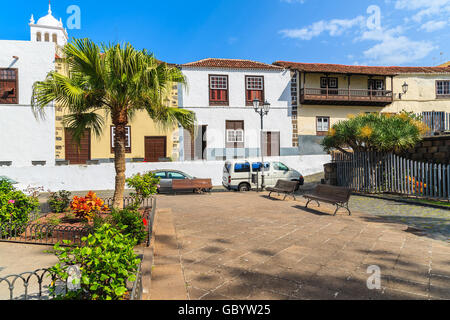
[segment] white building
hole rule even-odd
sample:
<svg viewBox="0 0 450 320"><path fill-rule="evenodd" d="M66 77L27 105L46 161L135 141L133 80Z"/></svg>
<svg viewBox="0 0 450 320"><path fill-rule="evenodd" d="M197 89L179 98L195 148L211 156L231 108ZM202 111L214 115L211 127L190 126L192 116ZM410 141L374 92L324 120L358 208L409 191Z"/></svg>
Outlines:
<svg viewBox="0 0 450 320"><path fill-rule="evenodd" d="M186 85L180 85L179 92L179 107L188 109L195 112L197 117L197 123L195 139L191 139L191 134L185 130L180 130L180 160L220 160L232 158L241 158L256 157L261 155L261 118L254 110L252 101L256 98L262 102L267 101L271 106L269 113L264 118L263 143L265 156L277 156L298 155L298 148L293 146L293 125L290 88L291 76L289 71L281 67L247 60L217 59L207 59L179 66L186 79Z"/></svg>
<svg viewBox="0 0 450 320"><path fill-rule="evenodd" d="M51 14L51 7L49 13L35 24L33 17L30 22L31 36L31 41L0 40L0 166L26 167L27 166L38 165L55 166L55 111L53 105L49 105L45 111L45 118L36 118L31 107L32 87L35 82L44 80L49 72L55 70L56 44L63 45L67 42L67 35L60 21L56 20Z"/></svg>

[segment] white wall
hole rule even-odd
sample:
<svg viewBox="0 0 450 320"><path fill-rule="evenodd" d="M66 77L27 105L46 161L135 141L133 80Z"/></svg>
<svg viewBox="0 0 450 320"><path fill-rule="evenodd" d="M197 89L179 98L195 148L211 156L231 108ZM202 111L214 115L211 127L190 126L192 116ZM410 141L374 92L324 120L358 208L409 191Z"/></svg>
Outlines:
<svg viewBox="0 0 450 320"><path fill-rule="evenodd" d="M0 161L13 161L13 166L31 166L31 161L47 161L47 165L54 165L55 159L55 115L53 106L46 108L46 119L37 120L34 116L30 107L33 82L44 80L48 72L54 70L55 50L55 45L51 43L35 43L27 41L12 41L0 40L0 68L18 68L19 96L18 105L0 105ZM12 57L17 55L18 61Z"/></svg>
<svg viewBox="0 0 450 320"><path fill-rule="evenodd" d="M28 186L38 187L42 186L47 190L57 191L60 190L77 191L98 190L113 190L115 183L115 175L114 164L101 164L103 165L83 166L39 167L14 168L12 167L0 167L0 176L6 176L18 182L17 189L24 189ZM152 170L171 169L179 170L196 177L203 178L211 178L215 186L221 186L224 161L192 162L154 163L128 163L126 174L129 177L137 173L144 173ZM321 172L323 171L323 165L331 161L330 155L324 156L295 156L264 159L267 161L271 160L280 161L292 168L301 172L305 176Z"/></svg>
<svg viewBox="0 0 450 320"><path fill-rule="evenodd" d="M290 70L239 70L192 68L186 68L181 69L187 80L187 85L179 90L179 107L195 111L199 125L208 125L207 132L207 148L226 148L225 129L227 120L243 120L245 128L245 148L260 148L260 116L254 111L252 107L246 106L245 76L264 76L265 98L271 105L271 110L268 116L264 118L264 131L280 131L280 148L287 148L292 147L292 130L290 83L291 79ZM229 75L229 106L209 106L209 75Z"/></svg>

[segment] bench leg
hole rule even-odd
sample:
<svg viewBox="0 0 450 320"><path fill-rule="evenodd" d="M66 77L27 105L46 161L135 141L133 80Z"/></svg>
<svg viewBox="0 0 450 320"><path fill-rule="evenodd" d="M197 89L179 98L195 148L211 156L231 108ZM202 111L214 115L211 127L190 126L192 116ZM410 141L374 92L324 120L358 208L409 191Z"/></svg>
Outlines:
<svg viewBox="0 0 450 320"><path fill-rule="evenodd" d="M346 209L349 213L349 217L350 216L352 215L348 205L348 203L344 204L337 204L336 207L337 207L335 212L334 215L335 217L337 213L340 208Z"/></svg>

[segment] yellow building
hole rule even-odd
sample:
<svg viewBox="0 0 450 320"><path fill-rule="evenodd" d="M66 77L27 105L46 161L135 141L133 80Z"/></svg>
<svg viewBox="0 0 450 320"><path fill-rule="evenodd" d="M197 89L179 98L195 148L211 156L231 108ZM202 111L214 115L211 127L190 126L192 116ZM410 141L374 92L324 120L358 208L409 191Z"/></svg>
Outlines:
<svg viewBox="0 0 450 320"><path fill-rule="evenodd" d="M155 122L151 119L146 111L138 111L130 121L128 128L126 155L127 162L152 162L178 160L178 128L165 128ZM91 132L87 132L82 139L80 146L73 142L70 132L63 126L64 109L56 104L56 123L56 160L57 164L72 164L105 163L113 162L114 158L114 128L110 117L101 112L99 114L104 117L105 123L101 137L94 136ZM58 48L58 53L56 57L56 70L61 73L67 75L68 73L68 68L63 56L62 48ZM170 97L167 103L174 108L178 105L178 85L174 83Z"/></svg>
<svg viewBox="0 0 450 320"><path fill-rule="evenodd" d="M449 67L450 65L450 61L449 61L445 63L441 65L439 66L441 67Z"/></svg>
<svg viewBox="0 0 450 320"><path fill-rule="evenodd" d="M299 63L278 61L274 64L290 69L293 78L291 90L292 96L293 113L296 118L296 126L294 122L294 135L298 135L301 152L323 152L322 148L316 148L321 136L326 135L331 126L339 121L346 120L351 115L372 112L397 113L403 110L409 111L419 114L426 112L435 112L450 113L450 67L376 67ZM315 150L304 150L302 144L311 144Z"/></svg>

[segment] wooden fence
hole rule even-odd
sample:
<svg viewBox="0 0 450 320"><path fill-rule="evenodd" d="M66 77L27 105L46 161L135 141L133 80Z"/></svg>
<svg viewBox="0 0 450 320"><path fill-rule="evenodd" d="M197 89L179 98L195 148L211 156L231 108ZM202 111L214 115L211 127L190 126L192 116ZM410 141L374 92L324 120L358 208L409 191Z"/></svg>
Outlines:
<svg viewBox="0 0 450 320"><path fill-rule="evenodd" d="M422 117L422 121L430 130L425 134L428 136L433 136L436 132L441 133L450 131L450 113L444 112L438 112L432 111L434 112L424 112L417 115Z"/></svg>
<svg viewBox="0 0 450 320"><path fill-rule="evenodd" d="M392 154L386 154L373 152L361 153L361 152L345 154L337 152L333 154L333 161L336 165L337 182L339 186L349 187L358 192L369 193L393 193L426 198L446 200L450 201L450 165L437 164L414 161Z"/></svg>

